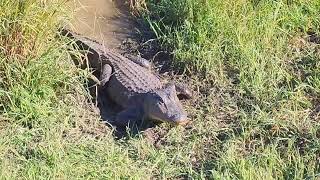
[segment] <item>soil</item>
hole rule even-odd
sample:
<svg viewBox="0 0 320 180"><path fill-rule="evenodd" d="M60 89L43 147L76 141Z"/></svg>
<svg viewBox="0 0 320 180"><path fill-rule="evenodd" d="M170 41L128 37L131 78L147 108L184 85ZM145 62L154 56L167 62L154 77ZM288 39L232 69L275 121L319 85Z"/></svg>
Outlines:
<svg viewBox="0 0 320 180"><path fill-rule="evenodd" d="M74 10L74 18L71 22L71 30L95 40L99 42L112 49L117 49L122 43L125 39L135 37L135 23L133 17L131 17L126 4L124 0L114 0L116 1L108 0L75 0L71 5Z"/></svg>

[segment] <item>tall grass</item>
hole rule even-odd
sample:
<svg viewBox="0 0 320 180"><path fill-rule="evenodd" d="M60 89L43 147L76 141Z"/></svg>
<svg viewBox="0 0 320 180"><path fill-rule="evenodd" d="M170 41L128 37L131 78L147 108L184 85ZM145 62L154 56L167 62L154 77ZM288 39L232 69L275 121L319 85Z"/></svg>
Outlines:
<svg viewBox="0 0 320 180"><path fill-rule="evenodd" d="M152 140L140 134L115 141L112 130L100 122L100 117L90 102L90 97L85 89L89 72L74 65L69 54L82 55L76 50L71 50L68 40L57 34L58 26L68 21L69 10L63 0L40 1L34 0L17 1L3 0L0 3L0 112L0 178L25 179L173 179L179 178L202 179L311 179L319 176L319 153L320 149L319 132L319 115L317 111L319 104L319 45L309 41L308 34L312 31L319 35L319 20L320 4L317 0L283 1L177 0L145 1L141 0L131 1L133 7L139 5L139 12L147 7L145 17L164 47L174 53L174 64L186 70L191 85L197 92L193 101L184 103L193 121L192 126L186 129L182 127L171 127L165 124L153 129Z"/></svg>
<svg viewBox="0 0 320 180"><path fill-rule="evenodd" d="M58 35L58 26L68 21L69 10L64 0L41 1L35 0L15 1L9 0L1 0L0 5L0 72L1 76L0 85L0 110L1 114L0 123L0 179L43 179L106 178L147 176L143 168L138 168L137 163L131 160L128 150L124 149L113 141L112 130L100 122L100 118L89 102L89 96L84 88L89 72L76 67L70 57L70 53L80 56L78 51L71 52L68 41Z"/></svg>
<svg viewBox="0 0 320 180"><path fill-rule="evenodd" d="M207 76L213 75L214 79L220 84L235 85L241 94L249 99L256 107L266 111L272 111L272 107L278 108L284 100L296 99L308 94L312 94L314 98L318 98L319 88L318 84L319 78L319 60L318 45L306 41L307 31L312 31L319 35L320 20L319 22L320 5L319 1L302 1L296 2L286 1L199 1L177 0L179 1L149 1L149 12L148 16L151 27L160 40L165 43L174 55L174 62L191 70L190 75L195 71L203 73ZM311 106L307 99L301 106Z"/></svg>
<svg viewBox="0 0 320 180"><path fill-rule="evenodd" d="M201 76L215 82L211 88L221 88L223 98L230 95L235 103L230 104L230 100L224 99L225 104L221 107L208 103L206 109L220 108L224 111L236 108L237 114L233 122L228 127L234 127L231 134L227 133L227 140L222 142L223 152L219 153L218 160L208 159L204 162L215 164L203 169L212 172L213 177L246 179L259 178L269 179L270 177L285 179L314 177L319 172L318 153L320 149L317 134L319 127L319 97L320 63L319 44L308 41L310 32L320 36L320 3L316 0L286 1L259 1L199 0L155 1L149 0L147 4L147 11L142 11L143 16L149 24L155 35L166 49L174 55L173 63L178 67L183 67L186 71L188 76ZM200 89L208 85L199 85Z"/></svg>

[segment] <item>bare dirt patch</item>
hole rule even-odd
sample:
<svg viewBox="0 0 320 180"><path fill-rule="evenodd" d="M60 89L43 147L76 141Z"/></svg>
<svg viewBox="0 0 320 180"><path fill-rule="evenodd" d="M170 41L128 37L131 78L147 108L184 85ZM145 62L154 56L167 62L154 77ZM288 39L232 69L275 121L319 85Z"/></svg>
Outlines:
<svg viewBox="0 0 320 180"><path fill-rule="evenodd" d="M127 38L134 36L135 25L133 19L128 12L128 8L124 0L119 0L115 1L109 0L77 0L71 3L70 3L74 10L74 17L71 23L71 29L78 33L86 36L100 42L108 47L116 50L119 45Z"/></svg>

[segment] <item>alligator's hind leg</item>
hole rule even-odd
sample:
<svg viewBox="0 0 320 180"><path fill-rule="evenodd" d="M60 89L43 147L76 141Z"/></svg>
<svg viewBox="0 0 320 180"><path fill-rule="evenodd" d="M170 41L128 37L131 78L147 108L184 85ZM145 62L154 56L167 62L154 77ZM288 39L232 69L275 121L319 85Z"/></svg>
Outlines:
<svg viewBox="0 0 320 180"><path fill-rule="evenodd" d="M124 110L117 114L116 118L114 122L114 124L120 126L124 127L126 126L131 127L139 122L142 118L142 110L141 108L133 107Z"/></svg>
<svg viewBox="0 0 320 180"><path fill-rule="evenodd" d="M141 57L130 55L128 55L127 58L139 65L148 69L151 70L152 66L152 63L149 61Z"/></svg>
<svg viewBox="0 0 320 180"><path fill-rule="evenodd" d="M184 85L177 83L179 84L175 84L177 94L179 98L180 99L191 99L192 97L192 91Z"/></svg>
<svg viewBox="0 0 320 180"><path fill-rule="evenodd" d="M99 78L100 82L101 87L104 87L105 85L109 80L112 74L112 68L109 64L105 64L105 66L104 64L101 70L100 79Z"/></svg>

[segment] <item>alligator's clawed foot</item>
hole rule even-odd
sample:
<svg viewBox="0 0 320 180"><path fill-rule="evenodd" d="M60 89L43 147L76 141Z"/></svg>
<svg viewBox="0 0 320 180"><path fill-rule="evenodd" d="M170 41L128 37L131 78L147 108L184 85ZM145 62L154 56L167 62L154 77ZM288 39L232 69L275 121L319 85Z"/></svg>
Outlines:
<svg viewBox="0 0 320 180"><path fill-rule="evenodd" d="M138 121L142 119L141 113L141 109L140 108L132 107L127 109L126 109L117 114L114 124L115 124L120 127L131 127L135 125Z"/></svg>
<svg viewBox="0 0 320 180"><path fill-rule="evenodd" d="M180 100L183 99L192 99L193 95L191 90L187 87L185 85L179 84L175 84L176 89L178 97Z"/></svg>

